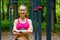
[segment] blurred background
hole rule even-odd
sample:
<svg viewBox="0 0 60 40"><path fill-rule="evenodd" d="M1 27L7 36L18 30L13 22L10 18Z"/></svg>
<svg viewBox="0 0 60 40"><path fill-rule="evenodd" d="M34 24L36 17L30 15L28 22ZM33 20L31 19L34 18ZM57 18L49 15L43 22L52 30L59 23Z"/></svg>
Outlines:
<svg viewBox="0 0 60 40"><path fill-rule="evenodd" d="M4 35L1 37L6 38L4 37L3 36L6 35L8 36L5 37L10 37L8 35L11 35L10 34L9 30L10 32L10 12L8 11L10 11L9 7L10 9L9 4L10 0L0 0L1 4L0 3L1 9L1 26L2 30L1 28L2 32L2 35ZM58 37L56 38L60 37L59 34L60 32L60 0L56 0L54 4L52 1L52 5L54 5L51 11L52 11L52 15L51 13L52 17L51 15L52 19L51 18L52 22L52 24L51 31L52 29L51 33L54 35L59 35L57 36L54 38ZM18 10L20 5L23 4L27 6L27 8L28 12L27 17L30 18L30 0L13 0L12 3L12 27L13 29L14 19L19 18L19 10ZM46 35L45 32L46 34L46 10L47 12L46 7L46 0L42 0L41 3L42 1L42 16L43 14L42 19L43 19L42 22L42 31L43 33L41 34ZM54 39L57 40L59 39ZM44 37L45 37L45 36L44 35ZM2 40L3 40L4 39L2 39Z"/></svg>

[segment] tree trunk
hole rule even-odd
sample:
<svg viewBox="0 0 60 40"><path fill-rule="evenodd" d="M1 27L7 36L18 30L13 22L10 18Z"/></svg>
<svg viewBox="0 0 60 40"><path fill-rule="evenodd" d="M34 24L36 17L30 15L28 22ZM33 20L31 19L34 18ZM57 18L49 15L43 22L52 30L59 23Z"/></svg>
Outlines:
<svg viewBox="0 0 60 40"><path fill-rule="evenodd" d="M4 16L4 1L2 0L2 19L3 21L5 17Z"/></svg>
<svg viewBox="0 0 60 40"><path fill-rule="evenodd" d="M55 6L55 0L52 0L51 7L52 5L51 13L52 11L51 16L51 25L52 31L53 33L55 28L54 25L56 22L56 17Z"/></svg>
<svg viewBox="0 0 60 40"><path fill-rule="evenodd" d="M7 9L7 17L5 18L9 19L9 0L8 0Z"/></svg>
<svg viewBox="0 0 60 40"><path fill-rule="evenodd" d="M18 17L18 0L13 0L13 15L14 19L17 19Z"/></svg>
<svg viewBox="0 0 60 40"><path fill-rule="evenodd" d="M0 40L1 40L1 0L0 2Z"/></svg>
<svg viewBox="0 0 60 40"><path fill-rule="evenodd" d="M56 12L56 0L54 0L54 23L57 23Z"/></svg>

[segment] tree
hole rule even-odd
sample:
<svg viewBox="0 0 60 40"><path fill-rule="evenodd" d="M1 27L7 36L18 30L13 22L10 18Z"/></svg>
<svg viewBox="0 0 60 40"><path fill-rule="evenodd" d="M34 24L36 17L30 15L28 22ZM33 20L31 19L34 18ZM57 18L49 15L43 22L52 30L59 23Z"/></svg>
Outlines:
<svg viewBox="0 0 60 40"><path fill-rule="evenodd" d="M7 19L9 19L9 0L8 0L7 9Z"/></svg>
<svg viewBox="0 0 60 40"><path fill-rule="evenodd" d="M4 13L4 0L2 0L2 20L6 19L5 18Z"/></svg>
<svg viewBox="0 0 60 40"><path fill-rule="evenodd" d="M18 0L13 0L13 13L14 19L18 18Z"/></svg>
<svg viewBox="0 0 60 40"><path fill-rule="evenodd" d="M46 21L46 0L42 0L42 22Z"/></svg>
<svg viewBox="0 0 60 40"><path fill-rule="evenodd" d="M0 40L1 38L1 0L0 2Z"/></svg>
<svg viewBox="0 0 60 40"><path fill-rule="evenodd" d="M54 0L52 0L51 7L52 7L51 12L51 26L53 33L55 30L54 31L55 27L56 26L54 26L56 22L56 8L55 10L56 6L56 1Z"/></svg>

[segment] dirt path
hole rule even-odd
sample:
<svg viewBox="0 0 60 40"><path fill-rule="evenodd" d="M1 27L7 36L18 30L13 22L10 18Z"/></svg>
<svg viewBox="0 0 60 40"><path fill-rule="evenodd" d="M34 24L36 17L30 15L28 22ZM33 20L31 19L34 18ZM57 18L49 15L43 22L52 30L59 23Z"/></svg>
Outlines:
<svg viewBox="0 0 60 40"><path fill-rule="evenodd" d="M8 32L2 32L2 40L10 40L10 33ZM60 40L60 35L54 34L51 36L51 40ZM42 36L42 40L46 40L46 36L43 32ZM32 35L31 34L30 40L34 40L34 36ZM15 39L15 36L13 36L12 39L13 40Z"/></svg>

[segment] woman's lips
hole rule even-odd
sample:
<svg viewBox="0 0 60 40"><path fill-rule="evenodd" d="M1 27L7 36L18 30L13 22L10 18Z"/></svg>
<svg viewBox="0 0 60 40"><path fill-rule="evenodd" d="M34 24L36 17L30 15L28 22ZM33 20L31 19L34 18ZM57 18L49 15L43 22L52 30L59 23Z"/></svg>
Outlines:
<svg viewBox="0 0 60 40"><path fill-rule="evenodd" d="M25 13L20 13L23 15Z"/></svg>
<svg viewBox="0 0 60 40"><path fill-rule="evenodd" d="M20 13L23 14L25 13Z"/></svg>

